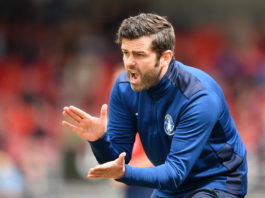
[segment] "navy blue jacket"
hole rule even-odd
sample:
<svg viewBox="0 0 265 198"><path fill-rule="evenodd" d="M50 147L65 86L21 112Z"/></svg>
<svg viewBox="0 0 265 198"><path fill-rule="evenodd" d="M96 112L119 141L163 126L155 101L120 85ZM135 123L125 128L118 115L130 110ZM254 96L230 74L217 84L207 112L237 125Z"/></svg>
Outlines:
<svg viewBox="0 0 265 198"><path fill-rule="evenodd" d="M160 197L181 197L199 188L214 188L245 196L247 189L247 171L246 150L231 116L223 93L220 87L209 75L198 69L184 65L174 59L170 64L167 72L156 86L147 91L136 92L131 89L128 77L125 72L120 75L114 85L111 94L109 104L109 117L107 131L103 137L94 142L90 142L93 151L99 163L115 160L121 152L127 152L126 163L130 160L136 132L138 131L146 154L155 167L143 168L133 167L126 164L126 171L125 175L120 181L129 185L137 185L155 188L154 193Z"/></svg>

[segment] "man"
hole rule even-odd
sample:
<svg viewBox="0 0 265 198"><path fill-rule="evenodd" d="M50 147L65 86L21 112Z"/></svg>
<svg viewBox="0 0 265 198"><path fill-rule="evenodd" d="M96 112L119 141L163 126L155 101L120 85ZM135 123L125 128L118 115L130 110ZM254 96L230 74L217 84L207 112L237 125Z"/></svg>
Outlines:
<svg viewBox="0 0 265 198"><path fill-rule="evenodd" d="M221 88L209 75L197 69L185 65L177 61L173 57L175 39L173 27L165 18L154 14L142 14L126 19L122 22L117 35L117 41L121 46L124 65L126 71L119 76L113 87L110 97L108 114L106 103L102 106L99 118L92 116L73 106L63 108L63 114L71 123L63 121L63 125L72 130L84 139L90 142L94 154L100 165L90 169L88 178L112 178L129 185L136 185L155 188L152 197L177 197L244 197L247 190L247 173L246 150L244 146L231 116ZM130 160L133 144L138 130L146 154L155 167L142 168L126 165Z"/></svg>

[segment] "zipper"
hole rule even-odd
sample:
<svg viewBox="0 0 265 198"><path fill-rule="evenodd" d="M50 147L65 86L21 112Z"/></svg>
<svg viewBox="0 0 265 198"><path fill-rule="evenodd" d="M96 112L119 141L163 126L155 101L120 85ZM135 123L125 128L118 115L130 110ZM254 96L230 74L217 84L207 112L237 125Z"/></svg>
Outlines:
<svg viewBox="0 0 265 198"><path fill-rule="evenodd" d="M158 123L157 116L157 107L156 103L152 98L152 110L153 108L152 114L153 128L153 134L157 135L158 131L157 124Z"/></svg>

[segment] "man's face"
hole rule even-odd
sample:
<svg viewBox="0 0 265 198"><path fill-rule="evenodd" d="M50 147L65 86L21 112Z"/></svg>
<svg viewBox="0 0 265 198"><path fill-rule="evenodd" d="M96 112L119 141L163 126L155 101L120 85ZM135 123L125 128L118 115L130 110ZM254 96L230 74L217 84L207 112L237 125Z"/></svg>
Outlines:
<svg viewBox="0 0 265 198"><path fill-rule="evenodd" d="M162 68L161 68L159 59L157 58L157 54L151 48L152 38L149 36L145 36L137 39L132 40L124 39L122 40L121 49L123 53L123 60L126 71L130 81L131 88L135 91L139 92L141 91L145 91L156 85L162 78L161 74Z"/></svg>

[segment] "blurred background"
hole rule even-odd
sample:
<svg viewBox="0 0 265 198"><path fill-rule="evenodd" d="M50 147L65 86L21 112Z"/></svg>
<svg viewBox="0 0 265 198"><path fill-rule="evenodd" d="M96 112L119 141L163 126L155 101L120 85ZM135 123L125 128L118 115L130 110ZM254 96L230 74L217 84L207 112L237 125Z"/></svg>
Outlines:
<svg viewBox="0 0 265 198"><path fill-rule="evenodd" d="M142 195L137 195L138 189L129 188L109 180L98 179L94 180L86 178L88 170L96 164L88 143L83 141L74 134L61 127L62 109L65 105L74 105L81 108L95 116L99 115L101 104L107 103L113 81L122 67L122 57L119 47L114 43L116 31L124 18L144 12L156 13L168 17L175 28L176 38L175 58L184 63L201 69L212 75L222 87L239 131L248 151L249 179L248 198L264 197L265 187L265 0L224 0L220 1L204 0L191 1L179 0L134 0L130 1L116 0L0 0L0 198L40 198L44 197L55 198L111 197L115 198L144 197L144 189L140 189ZM137 142L134 161L136 165L148 166L148 162L144 160L143 152ZM150 193L150 188L145 193Z"/></svg>

